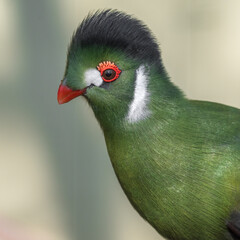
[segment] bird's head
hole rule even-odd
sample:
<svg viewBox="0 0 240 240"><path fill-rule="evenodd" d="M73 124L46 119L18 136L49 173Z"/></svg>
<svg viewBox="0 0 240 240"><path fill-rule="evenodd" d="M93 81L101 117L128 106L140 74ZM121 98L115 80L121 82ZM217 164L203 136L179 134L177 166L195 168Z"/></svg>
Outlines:
<svg viewBox="0 0 240 240"><path fill-rule="evenodd" d="M149 29L140 21L126 14L113 10L107 10L94 13L87 16L80 25L73 36L69 49L65 74L58 91L58 100L59 104L65 103L81 95L85 97L93 109L96 116L99 121L112 121L113 118L130 122L135 122L140 119L144 119L151 113L147 105L149 98L150 79L153 72L164 72L161 62L160 52L157 44Z"/></svg>

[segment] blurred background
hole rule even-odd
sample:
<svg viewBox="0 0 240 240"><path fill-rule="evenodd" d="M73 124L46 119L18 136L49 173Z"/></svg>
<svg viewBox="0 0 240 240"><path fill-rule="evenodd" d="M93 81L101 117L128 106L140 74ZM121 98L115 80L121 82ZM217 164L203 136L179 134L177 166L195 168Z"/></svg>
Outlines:
<svg viewBox="0 0 240 240"><path fill-rule="evenodd" d="M89 0L0 0L0 163L0 240L38 240L160 240L161 238L152 227L139 217L126 198L117 181L108 157L103 136L91 110L83 99L79 98L68 104L59 107L56 99L57 89L64 72L67 48L73 32L87 13L100 8L115 8L131 14L144 21L152 30L160 43L164 64L173 82L183 90L189 98L215 101L240 108L240 0L234 0L171 0L134 0L101 0L97 1Z"/></svg>

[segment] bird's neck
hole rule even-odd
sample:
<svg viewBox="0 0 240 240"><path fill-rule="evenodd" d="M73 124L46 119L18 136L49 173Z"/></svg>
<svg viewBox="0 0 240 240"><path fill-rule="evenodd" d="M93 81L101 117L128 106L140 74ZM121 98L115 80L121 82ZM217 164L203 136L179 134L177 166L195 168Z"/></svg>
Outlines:
<svg viewBox="0 0 240 240"><path fill-rule="evenodd" d="M179 112L179 105L186 101L181 92L169 79L164 69L161 69L153 67L149 69L147 75L145 75L144 70L139 67L140 75L136 77L134 92L129 92L128 100L126 101L119 102L113 107L104 105L93 106L93 110L105 135L113 135L125 132L131 131L134 129L148 129L157 120L159 125L167 119L171 118Z"/></svg>

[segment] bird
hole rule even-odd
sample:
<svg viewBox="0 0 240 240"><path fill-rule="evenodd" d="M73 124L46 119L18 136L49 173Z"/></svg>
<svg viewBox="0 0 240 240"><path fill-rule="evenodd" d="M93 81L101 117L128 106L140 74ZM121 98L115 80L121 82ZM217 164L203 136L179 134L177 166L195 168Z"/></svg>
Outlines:
<svg viewBox="0 0 240 240"><path fill-rule="evenodd" d="M223 240L240 239L240 109L218 103L205 101L188 99L183 92L171 80L162 62L160 47L156 38L149 28L140 20L130 14L114 9L105 9L89 13L74 32L68 49L66 65L63 79L58 89L58 103L63 104L80 96L88 102L103 132L109 157L118 180L129 201L143 219L152 225L161 236L170 240Z"/></svg>

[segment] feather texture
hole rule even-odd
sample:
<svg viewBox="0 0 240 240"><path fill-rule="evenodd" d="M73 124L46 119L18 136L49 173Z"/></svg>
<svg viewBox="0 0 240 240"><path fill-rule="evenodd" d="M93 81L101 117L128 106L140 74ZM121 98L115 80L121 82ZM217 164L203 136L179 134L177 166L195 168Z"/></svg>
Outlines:
<svg viewBox="0 0 240 240"><path fill-rule="evenodd" d="M117 177L129 200L142 217L148 221L161 235L171 240L232 240L234 236L229 233L230 226L236 232L239 224L231 220L232 212L240 212L240 110L232 107L220 104L202 101L193 101L186 98L178 87L171 82L162 64L157 43L148 28L138 20L119 11L105 10L89 15L81 24L74 35L69 49L64 84L73 89L86 89L85 97L92 109L103 131L109 155ZM118 79L110 83L100 84L96 68L102 61L112 61L123 71ZM88 88L93 83L97 86ZM231 223L227 228L226 222Z"/></svg>

